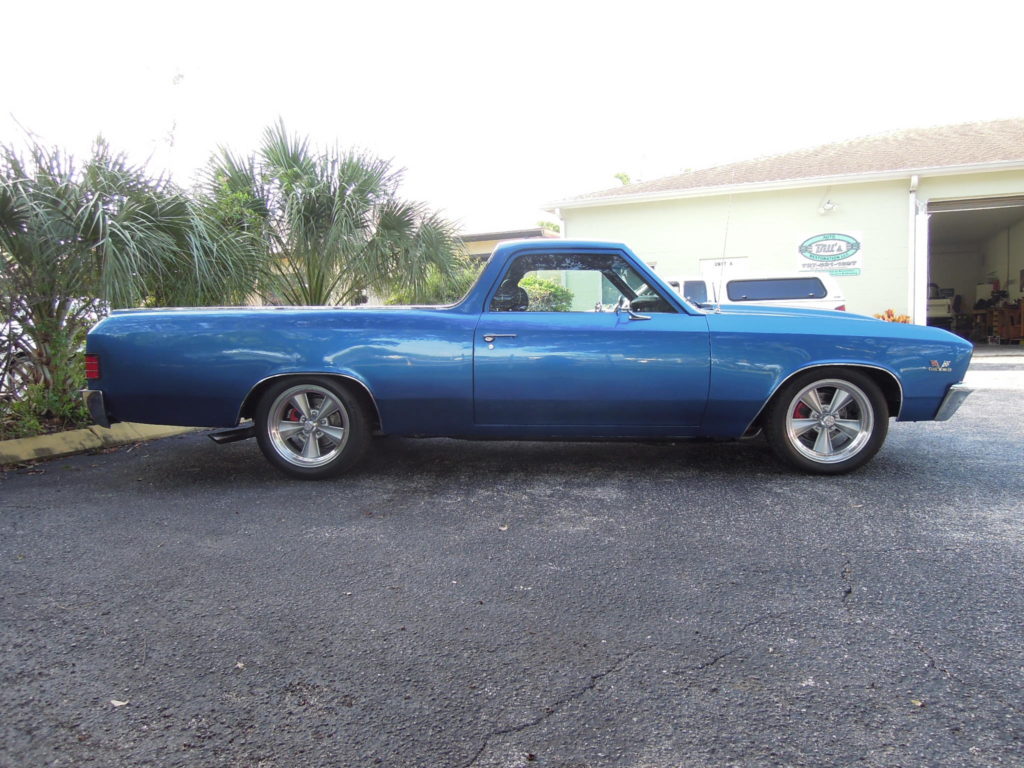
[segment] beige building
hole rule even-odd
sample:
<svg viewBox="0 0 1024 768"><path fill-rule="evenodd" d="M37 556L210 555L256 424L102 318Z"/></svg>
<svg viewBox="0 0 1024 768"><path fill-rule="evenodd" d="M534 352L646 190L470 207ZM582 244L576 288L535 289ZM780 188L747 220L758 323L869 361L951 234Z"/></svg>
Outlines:
<svg viewBox="0 0 1024 768"><path fill-rule="evenodd" d="M463 234L459 238L464 247L466 253L471 257L483 260L488 258L498 243L508 240L543 238L558 238L559 234L542 227L527 229L496 231L481 233Z"/></svg>
<svg viewBox="0 0 1024 768"><path fill-rule="evenodd" d="M990 300L994 289L1008 293L994 300L1000 305L1021 299L1024 274L1024 119L900 131L608 189L551 204L549 209L561 216L563 237L623 241L664 276L694 276L725 271L767 275L825 271L836 276L851 311L872 315L891 308L923 324L927 317L929 292L958 296L959 325L972 323L971 311L979 297Z"/></svg>

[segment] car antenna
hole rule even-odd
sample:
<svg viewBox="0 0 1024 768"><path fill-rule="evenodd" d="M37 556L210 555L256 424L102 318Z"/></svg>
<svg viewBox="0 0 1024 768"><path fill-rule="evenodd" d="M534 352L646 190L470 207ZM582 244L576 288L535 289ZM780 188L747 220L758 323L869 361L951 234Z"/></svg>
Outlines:
<svg viewBox="0 0 1024 768"><path fill-rule="evenodd" d="M731 190L728 196L727 213L723 238L722 255L720 261L719 278L712 287L714 291L714 313L721 313L721 299L719 287L724 290L725 283L724 279L727 249L732 210L733 204L734 192ZM730 186L734 186L735 182L735 168L732 169L732 177Z"/></svg>

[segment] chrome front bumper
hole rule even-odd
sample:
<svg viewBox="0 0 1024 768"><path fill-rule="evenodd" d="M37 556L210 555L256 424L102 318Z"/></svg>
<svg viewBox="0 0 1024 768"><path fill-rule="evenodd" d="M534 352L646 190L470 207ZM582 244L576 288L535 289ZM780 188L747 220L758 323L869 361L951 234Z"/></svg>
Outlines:
<svg viewBox="0 0 1024 768"><path fill-rule="evenodd" d="M85 389L81 391L86 408L95 423L106 428L110 428L111 422L106 412L102 391Z"/></svg>
<svg viewBox="0 0 1024 768"><path fill-rule="evenodd" d="M950 387L937 412L934 420L939 421L943 421L947 420L953 416L964 401L973 391L973 389L962 384L955 384Z"/></svg>

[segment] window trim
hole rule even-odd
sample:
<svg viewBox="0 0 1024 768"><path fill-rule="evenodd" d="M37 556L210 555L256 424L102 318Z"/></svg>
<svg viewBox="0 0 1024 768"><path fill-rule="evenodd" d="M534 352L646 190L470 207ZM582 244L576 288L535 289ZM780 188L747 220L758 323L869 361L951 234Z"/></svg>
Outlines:
<svg viewBox="0 0 1024 768"><path fill-rule="evenodd" d="M570 259L576 257L609 257L620 262L643 280L644 284L660 298L672 311L658 314L691 314L679 306L675 296L666 296L661 286L652 283L649 278L653 273L638 269L636 264L622 250L541 250L525 249L510 255L503 269L486 295L482 313L521 314L552 314L559 315L572 314L581 315L604 314L590 310L570 310L563 312L508 312L491 309L495 297L511 274L515 265L520 259L533 257L546 257L558 259ZM624 295L632 294L631 301L637 297L636 292L611 268L592 270L602 274ZM544 267L529 269L523 272L517 280L522 280L530 271L561 271L557 268ZM628 294L615 282L617 281L628 290ZM604 273L609 271L615 280Z"/></svg>

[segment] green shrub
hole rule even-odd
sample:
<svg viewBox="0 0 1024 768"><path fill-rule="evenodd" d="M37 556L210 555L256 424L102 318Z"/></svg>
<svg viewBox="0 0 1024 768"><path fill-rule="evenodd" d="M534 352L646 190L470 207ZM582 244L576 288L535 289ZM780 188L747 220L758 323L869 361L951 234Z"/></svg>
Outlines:
<svg viewBox="0 0 1024 768"><path fill-rule="evenodd" d="M0 439L12 439L85 426L92 423L79 391L85 387L82 333L69 333L65 331L57 331L49 337L47 346L48 358L45 367L38 367L46 373L16 396L0 402Z"/></svg>
<svg viewBox="0 0 1024 768"><path fill-rule="evenodd" d="M483 265L467 261L451 275L445 275L435 269L428 270L425 281L419 290L404 289L394 291L387 299L385 303L393 305L444 305L456 302L463 298L476 281Z"/></svg>
<svg viewBox="0 0 1024 768"><path fill-rule="evenodd" d="M10 439L33 436L61 430L87 426L91 421L77 389L73 392L51 390L40 384L31 384L22 399L0 403L0 439Z"/></svg>
<svg viewBox="0 0 1024 768"><path fill-rule="evenodd" d="M520 280L519 284L527 293L529 297L529 311L542 312L563 312L571 309L574 296L573 292L559 285L553 281L544 279L531 275Z"/></svg>

